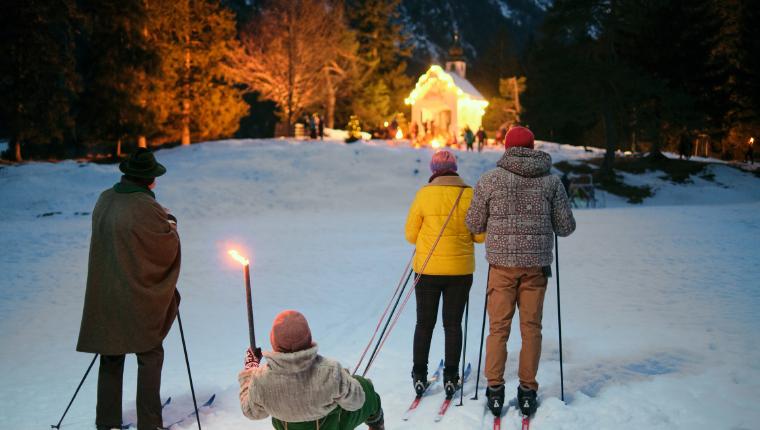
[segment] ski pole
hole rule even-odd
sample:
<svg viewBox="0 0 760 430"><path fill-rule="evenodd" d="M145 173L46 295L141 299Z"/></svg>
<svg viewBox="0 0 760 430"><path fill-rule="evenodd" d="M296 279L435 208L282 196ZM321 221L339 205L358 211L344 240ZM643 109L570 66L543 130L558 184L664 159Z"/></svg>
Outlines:
<svg viewBox="0 0 760 430"><path fill-rule="evenodd" d="M368 370L371 364L374 360L384 337L387 329L394 315L408 283L414 271L410 270L401 290L397 297L392 309L376 343L367 361L367 366L364 371L362 376L364 376Z"/></svg>
<svg viewBox="0 0 760 430"><path fill-rule="evenodd" d="M561 390L561 399L564 404L564 387L563 364L562 334L561 317L560 287L559 257L558 242L558 237L555 233L555 246L556 268L557 300L558 314L559 343L560 372Z"/></svg>
<svg viewBox="0 0 760 430"><path fill-rule="evenodd" d="M362 363L380 328L393 302L393 300L399 292L404 281L404 277L410 269L415 255L414 249L410 258L403 272L395 290L378 322L378 323L367 345L361 355L359 360L356 365L351 375L355 375ZM403 284L405 289L411 275L411 272L410 275L406 277L406 283ZM393 314L387 317L389 322Z"/></svg>
<svg viewBox="0 0 760 430"><path fill-rule="evenodd" d="M177 319L180 331L181 338L186 365L188 373L189 380L196 418L199 430L201 429L200 419L197 404L191 372L185 338L182 324L179 309L177 311Z"/></svg>
<svg viewBox="0 0 760 430"><path fill-rule="evenodd" d="M382 348L391 332L395 327L402 312L414 291L427 265L431 258L436 247L442 236L454 212L458 205L465 188L462 188L457 197L436 239L433 243L429 252L419 271L409 292L407 293L399 311L393 318L388 336L381 337L377 349L378 353ZM368 362L363 372L362 377L366 376L376 357L372 357Z"/></svg>
<svg viewBox="0 0 760 430"><path fill-rule="evenodd" d="M482 359L484 338L486 319L487 308L488 300L488 285L490 281L490 264L489 266L487 277L487 281L482 320L481 335L478 364L476 376L476 385L474 395L470 400L478 400L478 392Z"/></svg>
<svg viewBox="0 0 760 430"><path fill-rule="evenodd" d="M464 336L463 342L462 361L462 383L460 389L460 403L456 406L463 406L463 399L464 385L465 381L464 378L466 359L467 335L468 328L469 310L469 296L465 304L465 313Z"/></svg>
<svg viewBox="0 0 760 430"><path fill-rule="evenodd" d="M62 416L59 421L56 425L51 425L51 428L60 429L61 424L66 415L73 403L88 375L95 362L99 355L98 353L95 353L92 360L75 391Z"/></svg>

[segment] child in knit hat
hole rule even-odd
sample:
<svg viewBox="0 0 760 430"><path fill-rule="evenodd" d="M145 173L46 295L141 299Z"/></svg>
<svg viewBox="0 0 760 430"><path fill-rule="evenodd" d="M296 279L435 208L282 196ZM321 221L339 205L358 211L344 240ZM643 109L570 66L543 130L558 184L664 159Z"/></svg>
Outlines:
<svg viewBox="0 0 760 430"><path fill-rule="evenodd" d="M267 362L261 366L259 355L249 348L246 354L244 369L239 375L241 408L244 415L254 421L271 416L274 428L280 430L352 430L364 423L368 425L370 430L385 430L380 398L370 380L357 376L353 376L336 361L323 357L317 353L317 344L313 342L310 328L306 319L301 313L287 309L276 316L270 334L270 340L273 350L263 352Z"/></svg>

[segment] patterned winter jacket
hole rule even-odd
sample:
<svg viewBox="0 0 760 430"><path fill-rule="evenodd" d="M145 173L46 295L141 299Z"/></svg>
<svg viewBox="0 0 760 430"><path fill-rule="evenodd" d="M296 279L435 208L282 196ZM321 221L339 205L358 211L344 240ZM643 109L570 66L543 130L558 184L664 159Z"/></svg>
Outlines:
<svg viewBox="0 0 760 430"><path fill-rule="evenodd" d="M239 375L241 408L244 415L253 420L263 419L270 416L286 422L299 422L312 421L322 418L339 406L348 411L353 411L361 408L365 400L365 394L361 385L337 362L317 354L317 344L311 348L293 353L284 353L265 351L266 364L260 367L242 371Z"/></svg>
<svg viewBox="0 0 760 430"><path fill-rule="evenodd" d="M495 168L485 173L476 185L472 202L466 218L467 227L474 234L486 232L486 258L490 264L505 267L537 267L550 266L553 259L554 234L564 237L574 232L576 225L567 195L559 177L549 174L552 164L550 155L544 152L516 146L507 150Z"/></svg>

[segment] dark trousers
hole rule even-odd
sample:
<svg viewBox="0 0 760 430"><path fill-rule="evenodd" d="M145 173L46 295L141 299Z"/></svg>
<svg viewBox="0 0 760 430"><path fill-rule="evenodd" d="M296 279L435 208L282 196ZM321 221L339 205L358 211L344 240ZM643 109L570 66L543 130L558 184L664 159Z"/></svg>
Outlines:
<svg viewBox="0 0 760 430"><path fill-rule="evenodd" d="M138 430L154 430L158 427L163 427L160 394L161 376L164 354L164 348L160 345L154 349L141 353L137 353L138 373L136 401ZM96 426L109 428L122 426L122 386L125 355L101 355L100 360L98 383L96 415Z"/></svg>
<svg viewBox="0 0 760 430"><path fill-rule="evenodd" d="M441 275L422 275L415 290L417 305L417 319L414 336L413 357L414 371L422 373L427 371L430 346L437 317L440 298L443 297L443 308L442 313L445 338L445 365L448 372L453 373L458 369L462 344L462 319L465 306L473 280L472 274L468 275L449 276Z"/></svg>

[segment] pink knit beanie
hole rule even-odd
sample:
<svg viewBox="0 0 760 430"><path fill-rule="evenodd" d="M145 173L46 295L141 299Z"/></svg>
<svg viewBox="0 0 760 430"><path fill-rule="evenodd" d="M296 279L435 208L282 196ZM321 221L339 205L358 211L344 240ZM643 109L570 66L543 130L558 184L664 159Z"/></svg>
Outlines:
<svg viewBox="0 0 760 430"><path fill-rule="evenodd" d="M299 312L292 310L285 310L276 316L273 323L270 335L270 342L275 352L292 353L310 348L313 345L311 333L308 323L304 316Z"/></svg>
<svg viewBox="0 0 760 430"><path fill-rule="evenodd" d="M456 157L450 152L446 150L439 150L434 153L431 159L430 168L433 173L440 173L448 171L452 172L456 172L457 168Z"/></svg>
<svg viewBox="0 0 760 430"><path fill-rule="evenodd" d="M520 126L515 126L508 131L505 138L505 150L514 147L523 147L533 149L534 147L534 134L527 128Z"/></svg>

